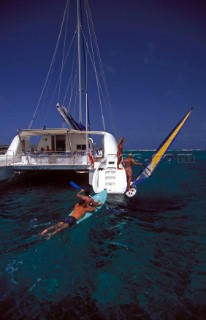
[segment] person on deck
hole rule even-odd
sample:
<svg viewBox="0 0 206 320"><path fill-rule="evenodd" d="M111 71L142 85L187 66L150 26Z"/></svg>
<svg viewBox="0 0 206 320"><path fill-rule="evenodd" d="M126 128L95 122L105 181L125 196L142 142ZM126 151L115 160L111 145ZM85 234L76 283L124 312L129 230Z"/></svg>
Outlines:
<svg viewBox="0 0 206 320"><path fill-rule="evenodd" d="M77 193L77 197L85 201L86 205L88 205L94 207L102 205L102 203L100 202L95 202L93 198L90 195L91 191L90 193L90 189L85 189L87 190L82 189ZM84 194L86 195L82 195L82 192L86 193Z"/></svg>
<svg viewBox="0 0 206 320"><path fill-rule="evenodd" d="M52 148L51 150L48 145L46 148L46 153L48 153L52 152Z"/></svg>
<svg viewBox="0 0 206 320"><path fill-rule="evenodd" d="M124 159L123 163L125 164L125 168L127 179L127 186L128 192L131 188L130 186L132 179L132 165L135 164L133 165L138 165L143 166L143 164L139 162L137 162L132 158L132 154L130 153L126 159Z"/></svg>
<svg viewBox="0 0 206 320"><path fill-rule="evenodd" d="M122 160L123 146L124 139L125 138L121 137L118 143L117 148L117 169L122 169L120 168L119 167L119 166Z"/></svg>
<svg viewBox="0 0 206 320"><path fill-rule="evenodd" d="M81 199L74 207L72 214L67 216L65 220L55 224L43 230L40 234L40 236L42 236L46 235L47 240L48 240L55 234L61 231L74 224L76 224L77 220L81 219L85 214L86 212L91 211L89 212L95 211L95 208L87 205L85 201ZM54 230L53 232L49 232L47 231L51 231Z"/></svg>

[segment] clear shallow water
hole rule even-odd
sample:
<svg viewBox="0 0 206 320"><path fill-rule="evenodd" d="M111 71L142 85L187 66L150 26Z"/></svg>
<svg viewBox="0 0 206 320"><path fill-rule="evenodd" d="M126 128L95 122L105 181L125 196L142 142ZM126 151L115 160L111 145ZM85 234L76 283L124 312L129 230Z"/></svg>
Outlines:
<svg viewBox="0 0 206 320"><path fill-rule="evenodd" d="M48 241L39 239L38 235L46 226L64 219L76 201L76 191L67 184L45 183L24 183L1 187L0 192L0 226L1 230L0 263L0 301L1 319L153 319L205 319L206 309L206 219L206 151L192 151L193 157L186 156L183 160L180 152L173 152L171 157L166 157L149 180L140 185L136 198L129 199L121 195L109 195L106 207L94 217L55 236ZM136 152L135 157L142 161L150 156L148 152ZM135 166L134 175L139 170ZM85 179L81 186L86 186ZM75 181L80 184L81 180Z"/></svg>

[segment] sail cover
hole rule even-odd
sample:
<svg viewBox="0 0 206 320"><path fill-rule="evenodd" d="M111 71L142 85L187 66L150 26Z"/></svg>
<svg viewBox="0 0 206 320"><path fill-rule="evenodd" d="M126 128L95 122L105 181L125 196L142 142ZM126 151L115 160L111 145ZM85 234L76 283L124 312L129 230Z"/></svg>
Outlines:
<svg viewBox="0 0 206 320"><path fill-rule="evenodd" d="M157 165L158 165L165 153L171 145L175 139L177 135L192 112L192 107L188 112L180 121L170 133L158 148L153 155L146 164L145 166L140 172L136 179L132 184L132 186L134 186L151 176Z"/></svg>
<svg viewBox="0 0 206 320"><path fill-rule="evenodd" d="M74 119L71 115L66 109L65 107L61 106L58 104L56 105L57 109L60 113L64 121L72 128L76 130L85 131L86 129L84 125L80 123L79 123L76 121Z"/></svg>

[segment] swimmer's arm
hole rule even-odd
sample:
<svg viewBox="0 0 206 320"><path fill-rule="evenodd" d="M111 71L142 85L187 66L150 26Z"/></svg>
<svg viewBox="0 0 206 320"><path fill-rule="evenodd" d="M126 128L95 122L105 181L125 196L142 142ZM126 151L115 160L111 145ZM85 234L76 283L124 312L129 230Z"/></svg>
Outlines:
<svg viewBox="0 0 206 320"><path fill-rule="evenodd" d="M90 212L95 211L95 207L87 206L86 212L87 211L92 211Z"/></svg>
<svg viewBox="0 0 206 320"><path fill-rule="evenodd" d="M82 197L81 193L85 190L83 189L82 189L78 192L77 196L78 198L82 198Z"/></svg>
<svg viewBox="0 0 206 320"><path fill-rule="evenodd" d="M139 162L137 162L133 160L132 162L133 164L143 166L143 164Z"/></svg>
<svg viewBox="0 0 206 320"><path fill-rule="evenodd" d="M96 202L93 200L95 199L91 199L90 204L89 202L89 206L95 207L103 205L102 204L100 201Z"/></svg>

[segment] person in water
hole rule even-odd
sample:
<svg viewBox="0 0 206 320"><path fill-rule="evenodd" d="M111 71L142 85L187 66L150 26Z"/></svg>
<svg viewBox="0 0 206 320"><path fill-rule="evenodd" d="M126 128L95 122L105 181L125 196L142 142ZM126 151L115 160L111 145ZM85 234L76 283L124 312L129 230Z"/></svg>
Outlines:
<svg viewBox="0 0 206 320"><path fill-rule="evenodd" d="M125 138L121 137L118 143L117 148L117 169L122 169L120 168L119 167L119 166L122 160L123 146L124 139Z"/></svg>
<svg viewBox="0 0 206 320"><path fill-rule="evenodd" d="M132 154L130 153L126 159L124 159L123 163L125 164L125 168L127 179L127 186L128 192L131 188L130 186L132 179L132 165L135 164L133 165L138 165L143 166L142 163L138 162L137 162L132 158Z"/></svg>
<svg viewBox="0 0 206 320"><path fill-rule="evenodd" d="M51 237L52 236L61 231L75 224L76 224L77 220L81 219L85 214L86 212L91 211L89 212L95 211L95 207L89 206L87 205L85 201L81 199L74 207L72 214L67 216L65 220L55 224L43 230L40 234L40 236L42 236L46 235L47 240L49 240ZM51 231L53 232L48 232Z"/></svg>
<svg viewBox="0 0 206 320"><path fill-rule="evenodd" d="M85 189L87 190L82 189L77 193L77 197L85 201L86 205L88 205L94 207L102 205L102 203L100 202L95 202L94 200L90 195L91 192L90 189ZM82 195L82 192L86 193L84 194L86 195Z"/></svg>

